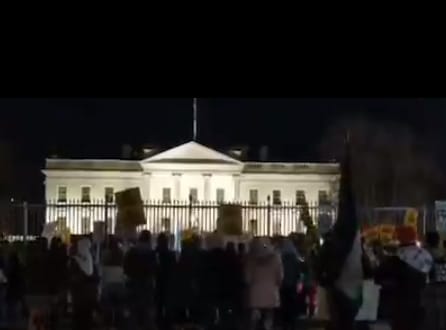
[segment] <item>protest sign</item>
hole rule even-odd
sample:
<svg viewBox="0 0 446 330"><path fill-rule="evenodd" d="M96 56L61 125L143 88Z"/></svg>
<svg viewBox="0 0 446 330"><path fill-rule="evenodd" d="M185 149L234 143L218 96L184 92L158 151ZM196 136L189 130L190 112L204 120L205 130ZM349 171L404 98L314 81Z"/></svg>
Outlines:
<svg viewBox="0 0 446 330"><path fill-rule="evenodd" d="M58 227L58 221L52 221L54 222L49 222L45 224L43 230L41 234L41 236L45 238L50 242L53 237L56 236L56 232Z"/></svg>
<svg viewBox="0 0 446 330"><path fill-rule="evenodd" d="M144 212L143 204L139 188L131 188L115 193L117 209L117 215L115 231L117 235L129 240L135 239L137 235L136 230L137 226L146 224L146 220Z"/></svg>
<svg viewBox="0 0 446 330"><path fill-rule="evenodd" d="M223 234L230 235L242 235L242 209L240 205L230 204L224 204L219 207L217 224L217 228L218 232Z"/></svg>

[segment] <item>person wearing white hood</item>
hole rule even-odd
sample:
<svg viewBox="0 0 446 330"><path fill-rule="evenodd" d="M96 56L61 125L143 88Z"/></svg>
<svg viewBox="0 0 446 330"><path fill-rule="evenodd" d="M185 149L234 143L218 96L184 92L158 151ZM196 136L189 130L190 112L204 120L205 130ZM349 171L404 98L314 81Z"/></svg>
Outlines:
<svg viewBox="0 0 446 330"><path fill-rule="evenodd" d="M70 287L73 309L73 328L76 330L90 330L93 326L93 311L96 305L97 300L98 280L97 272L95 270L93 258L91 251L91 240L84 238L77 242L77 247L76 252L70 261Z"/></svg>
<svg viewBox="0 0 446 330"><path fill-rule="evenodd" d="M268 238L254 238L251 243L245 269L245 279L248 286L248 306L251 310L250 325L250 329L256 329L259 321L263 319L264 329L269 330L273 328L273 322L274 310L280 306L280 289L283 278L283 268L281 258L279 254L275 252Z"/></svg>

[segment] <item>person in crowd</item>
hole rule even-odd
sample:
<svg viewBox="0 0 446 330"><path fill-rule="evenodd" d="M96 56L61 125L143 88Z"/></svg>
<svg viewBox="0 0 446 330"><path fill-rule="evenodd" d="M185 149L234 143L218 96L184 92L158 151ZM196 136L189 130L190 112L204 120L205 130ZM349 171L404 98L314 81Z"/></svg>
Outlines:
<svg viewBox="0 0 446 330"><path fill-rule="evenodd" d="M246 247L245 243L241 242L239 243L238 244L237 251L239 258L243 258L242 259L246 256Z"/></svg>
<svg viewBox="0 0 446 330"><path fill-rule="evenodd" d="M60 315L66 312L67 306L66 300L68 287L67 279L68 275L68 263L67 248L59 237L54 237L51 241L48 258L48 262L49 270L47 275L49 280L49 293L52 297L52 302L50 326L51 329L57 329Z"/></svg>
<svg viewBox="0 0 446 330"><path fill-rule="evenodd" d="M280 290L281 312L281 321L283 330L291 330L295 328L298 308L298 295L302 289L303 275L303 270L301 266L301 260L294 245L290 239L284 239L281 245L280 250L282 261L284 274L282 284Z"/></svg>
<svg viewBox="0 0 446 330"><path fill-rule="evenodd" d="M226 269L226 258L223 244L224 244L222 237L218 234L214 233L207 238L207 251L202 251L198 271L198 285L200 305L198 308L199 317L207 327L217 324L226 308L226 292L229 281L227 281L228 272Z"/></svg>
<svg viewBox="0 0 446 330"><path fill-rule="evenodd" d="M127 283L128 293L128 299L130 303L131 316L134 324L139 327L144 328L153 326L154 318L153 302L154 298L155 257L152 247L152 237L150 231L143 230L140 234L137 244L129 249L124 258L124 272L128 279Z"/></svg>
<svg viewBox="0 0 446 330"><path fill-rule="evenodd" d="M5 297L6 297L7 286L8 280L6 276L7 272L6 265L6 253L7 245L4 241L0 241L0 327L3 326L6 321L6 301Z"/></svg>
<svg viewBox="0 0 446 330"><path fill-rule="evenodd" d="M11 324L18 322L19 318L26 312L25 299L25 276L24 267L22 263L16 250L12 249L9 255L6 266L6 276L8 280L6 294L7 317L8 321L7 322Z"/></svg>
<svg viewBox="0 0 446 330"><path fill-rule="evenodd" d="M171 287L176 278L174 273L176 265L176 257L175 252L169 249L169 235L162 233L157 236L156 259L156 269L155 280L156 284L155 295L156 308L157 322L160 329L164 330L170 328L170 323L169 316L172 314L169 309L171 305L170 302L174 298L170 296L169 287Z"/></svg>
<svg viewBox="0 0 446 330"><path fill-rule="evenodd" d="M95 268L93 258L91 251L91 241L86 238L78 240L76 247L76 251L70 261L69 266L69 282L73 311L73 328L76 330L90 330L93 326L93 311L97 304L98 282L97 270Z"/></svg>
<svg viewBox="0 0 446 330"><path fill-rule="evenodd" d="M224 254L224 263L221 279L222 292L221 317L226 329L228 327L233 328L240 324L242 314L243 292L243 269L241 261L237 253L235 245L233 242L228 242Z"/></svg>
<svg viewBox="0 0 446 330"><path fill-rule="evenodd" d="M428 280L428 284L423 293L423 304L425 316L423 325L423 329L430 330L441 330L446 329L446 259L444 255L440 250L440 235L436 232L431 232L426 234L426 248L433 258L433 266L429 274Z"/></svg>
<svg viewBox="0 0 446 330"><path fill-rule="evenodd" d="M34 242L30 242L30 248L28 253L26 267L28 277L26 292L26 301L30 312L29 323L32 327L39 329L48 329L50 325L51 300L50 289L51 278L48 271L47 266L51 267L48 251L48 241L44 238L39 238Z"/></svg>
<svg viewBox="0 0 446 330"><path fill-rule="evenodd" d="M201 304L203 300L203 282L204 276L203 265L205 257L205 253L200 251L196 241L191 238L181 241L181 251L178 262L175 268L175 276L182 281L174 281L173 285L169 287L170 291L169 296L176 297L171 302L169 310L172 314L170 319L177 323L185 324L198 321L200 317L202 307Z"/></svg>
<svg viewBox="0 0 446 330"><path fill-rule="evenodd" d="M106 247L105 245L102 255L102 267L101 280L102 288L101 301L103 309L105 325L108 327L122 328L124 325L124 315L126 290L125 283L125 279L123 267L124 254L117 239L111 236Z"/></svg>
<svg viewBox="0 0 446 330"><path fill-rule="evenodd" d="M376 282L389 290L390 308L390 322L393 330L415 330L420 329L423 316L421 302L421 294L426 284L426 278L432 266L432 256L425 250L417 246L416 241L416 233L413 227L405 226L401 226L396 229L397 238L400 244L396 253L383 259L376 273Z"/></svg>
<svg viewBox="0 0 446 330"><path fill-rule="evenodd" d="M256 329L262 319L264 329L271 330L273 326L274 317L274 310L280 306L280 289L283 277L283 268L280 256L274 252L273 248L269 240L265 238L254 238L251 242L250 249L245 268L245 277L248 288L248 305L250 309L250 329Z"/></svg>

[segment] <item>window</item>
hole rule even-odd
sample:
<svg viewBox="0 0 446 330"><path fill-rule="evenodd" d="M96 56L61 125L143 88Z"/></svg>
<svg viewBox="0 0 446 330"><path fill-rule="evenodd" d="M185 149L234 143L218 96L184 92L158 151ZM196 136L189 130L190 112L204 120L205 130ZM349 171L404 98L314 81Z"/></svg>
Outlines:
<svg viewBox="0 0 446 330"><path fill-rule="evenodd" d="M91 201L91 187L82 187L81 190L81 202L84 203L90 203Z"/></svg>
<svg viewBox="0 0 446 330"><path fill-rule="evenodd" d="M281 205L281 191L279 190L273 190L273 205Z"/></svg>
<svg viewBox="0 0 446 330"><path fill-rule="evenodd" d="M198 190L195 188L190 188L189 193L190 202L195 203L198 201Z"/></svg>
<svg viewBox="0 0 446 330"><path fill-rule="evenodd" d="M252 190L249 190L249 204L252 205L257 205L258 203L258 190L254 189L250 189Z"/></svg>
<svg viewBox="0 0 446 330"><path fill-rule="evenodd" d="M89 234L91 231L91 225L90 218L85 216L81 218L81 234Z"/></svg>
<svg viewBox="0 0 446 330"><path fill-rule="evenodd" d="M169 188L163 188L162 193L162 202L165 203L171 203L171 189Z"/></svg>
<svg viewBox="0 0 446 330"><path fill-rule="evenodd" d="M59 186L58 189L57 201L63 203L67 202L67 187L65 186Z"/></svg>
<svg viewBox="0 0 446 330"><path fill-rule="evenodd" d="M113 203L114 201L114 188L112 187L106 187L105 190L105 199L106 203Z"/></svg>
<svg viewBox="0 0 446 330"><path fill-rule="evenodd" d="M216 192L216 199L218 203L224 203L224 193L225 193L224 189L217 189Z"/></svg>
<svg viewBox="0 0 446 330"><path fill-rule="evenodd" d="M305 196L305 192L301 190L297 190L296 193L296 205L300 205L304 204L306 199Z"/></svg>
<svg viewBox="0 0 446 330"><path fill-rule="evenodd" d="M320 205L324 205L329 204L330 200L329 202L328 192L324 190L320 190L319 193L318 197L319 203Z"/></svg>
<svg viewBox="0 0 446 330"><path fill-rule="evenodd" d="M253 219L249 221L249 231L253 236L257 235L258 229L258 223L256 219Z"/></svg>

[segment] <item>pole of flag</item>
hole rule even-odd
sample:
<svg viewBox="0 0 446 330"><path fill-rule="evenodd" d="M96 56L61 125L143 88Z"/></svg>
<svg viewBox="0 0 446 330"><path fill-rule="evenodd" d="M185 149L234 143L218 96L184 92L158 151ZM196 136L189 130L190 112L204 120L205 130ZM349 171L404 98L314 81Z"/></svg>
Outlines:
<svg viewBox="0 0 446 330"><path fill-rule="evenodd" d="M196 141L197 139L197 98L193 98L193 141Z"/></svg>

